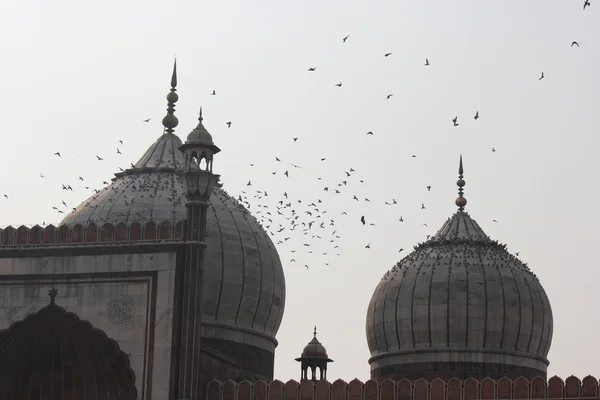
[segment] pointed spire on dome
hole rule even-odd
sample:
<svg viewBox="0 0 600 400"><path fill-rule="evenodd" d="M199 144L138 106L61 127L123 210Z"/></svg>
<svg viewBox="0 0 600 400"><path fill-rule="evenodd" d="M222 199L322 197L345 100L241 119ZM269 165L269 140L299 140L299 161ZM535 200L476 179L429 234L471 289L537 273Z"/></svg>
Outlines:
<svg viewBox="0 0 600 400"><path fill-rule="evenodd" d="M174 92L176 92L177 81L176 60L175 58L171 82L171 87L170 92L166 97L168 102L167 115L163 118L162 123L165 128L165 133L173 133L175 128L178 124L178 120L174 114L175 108L175 104L178 100L178 95Z"/></svg>
<svg viewBox="0 0 600 400"><path fill-rule="evenodd" d="M464 198L463 193L463 188L466 184L464 180L463 179L463 169L462 154L460 155L459 168L459 178L457 182L459 196L454 203L458 206L459 212L463 212L467 202L466 198Z"/></svg>
<svg viewBox="0 0 600 400"><path fill-rule="evenodd" d="M317 331L316 327L315 325L313 335L316 340Z"/></svg>

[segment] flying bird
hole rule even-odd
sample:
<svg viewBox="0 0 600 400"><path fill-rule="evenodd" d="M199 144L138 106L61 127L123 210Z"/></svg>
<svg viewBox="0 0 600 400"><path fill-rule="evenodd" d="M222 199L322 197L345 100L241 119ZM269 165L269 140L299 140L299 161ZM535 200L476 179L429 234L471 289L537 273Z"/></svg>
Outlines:
<svg viewBox="0 0 600 400"><path fill-rule="evenodd" d="M367 224L366 223L365 218L364 216L361 216L361 219L360 219L363 225Z"/></svg>
<svg viewBox="0 0 600 400"><path fill-rule="evenodd" d="M492 152L496 152L495 148L492 148Z"/></svg>
<svg viewBox="0 0 600 400"><path fill-rule="evenodd" d="M212 95L216 95L216 91L214 89L211 94Z"/></svg>
<svg viewBox="0 0 600 400"><path fill-rule="evenodd" d="M428 59L426 59L426 61L425 66L429 66L430 65Z"/></svg>
<svg viewBox="0 0 600 400"><path fill-rule="evenodd" d="M583 10L585 10L587 6L590 6L591 5L589 1L590 0L585 0L583 7Z"/></svg>
<svg viewBox="0 0 600 400"><path fill-rule="evenodd" d="M117 154L122 154L119 148L115 149L117 150Z"/></svg>
<svg viewBox="0 0 600 400"><path fill-rule="evenodd" d="M315 71L316 69L316 67L310 67L309 66L308 71Z"/></svg>
<svg viewBox="0 0 600 400"><path fill-rule="evenodd" d="M340 83L335 84L335 86L340 87L342 87L342 82L338 82Z"/></svg>
<svg viewBox="0 0 600 400"><path fill-rule="evenodd" d="M453 121L453 125L456 126L458 126L459 125L457 121L457 117L458 119L457 115L452 121Z"/></svg>
<svg viewBox="0 0 600 400"><path fill-rule="evenodd" d="M390 99L393 95L394 94L388 94L386 98L386 99Z"/></svg>
<svg viewBox="0 0 600 400"><path fill-rule="evenodd" d="M46 177L41 173L40 172L40 177L42 178Z"/></svg>
<svg viewBox="0 0 600 400"><path fill-rule="evenodd" d="M540 80L544 79L545 75L544 77L544 72L542 72L541 75L542 76L538 79Z"/></svg>
<svg viewBox="0 0 600 400"><path fill-rule="evenodd" d="M233 122L230 121L226 122L226 124L228 127L229 128L230 128L232 123Z"/></svg>
<svg viewBox="0 0 600 400"><path fill-rule="evenodd" d="M294 137L296 138L293 138L293 140L295 143L298 139L298 137Z"/></svg>
<svg viewBox="0 0 600 400"><path fill-rule="evenodd" d="M571 45L572 48L574 45L577 45L578 48L579 46L578 42L574 41L573 41Z"/></svg>
<svg viewBox="0 0 600 400"><path fill-rule="evenodd" d="M372 131L370 131L365 134L367 135L374 135Z"/></svg>
<svg viewBox="0 0 600 400"><path fill-rule="evenodd" d="M343 43L345 43L349 37L349 35L345 36L343 39Z"/></svg>
<svg viewBox="0 0 600 400"><path fill-rule="evenodd" d="M57 155L58 157L62 157L61 156L60 152L55 152L54 155Z"/></svg>
<svg viewBox="0 0 600 400"><path fill-rule="evenodd" d="M424 203L422 203L421 209L425 209Z"/></svg>
<svg viewBox="0 0 600 400"><path fill-rule="evenodd" d="M102 161L104 159L96 155L96 157L98 161Z"/></svg>
<svg viewBox="0 0 600 400"><path fill-rule="evenodd" d="M150 118L143 120L143 122L147 123L152 119Z"/></svg>
<svg viewBox="0 0 600 400"><path fill-rule="evenodd" d="M391 53L387 53L383 56L386 57L387 57L391 55L393 53L389 52Z"/></svg>
<svg viewBox="0 0 600 400"><path fill-rule="evenodd" d="M369 244L365 246L365 248L370 249L371 247L370 246L370 242Z"/></svg>
<svg viewBox="0 0 600 400"><path fill-rule="evenodd" d="M475 120L479 119L479 112L477 111L474 117Z"/></svg>
<svg viewBox="0 0 600 400"><path fill-rule="evenodd" d="M429 185L427 187L429 193L431 189L431 186Z"/></svg>

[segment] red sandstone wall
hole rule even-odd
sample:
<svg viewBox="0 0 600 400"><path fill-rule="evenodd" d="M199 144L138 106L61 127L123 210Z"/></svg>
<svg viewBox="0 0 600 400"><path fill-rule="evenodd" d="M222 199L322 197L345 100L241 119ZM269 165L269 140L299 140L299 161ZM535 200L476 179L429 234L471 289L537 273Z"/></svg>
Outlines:
<svg viewBox="0 0 600 400"><path fill-rule="evenodd" d="M498 381L487 379L480 381L473 380L459 381L454 379L446 382L438 379L430 382L419 380L414 382L406 381L384 381L380 384L373 380L369 380L364 384L356 379L348 383L338 380L332 383L322 381L315 384L310 381L299 383L293 380L283 383L277 380L269 383L260 381L254 384L245 381L238 384L232 381L225 382L213 381L209 383L206 394L206 400L467 400L484 399L488 400L501 399L570 399L575 398L598 399L598 380L590 375L580 381L577 377L571 376L564 381L557 377L550 378L547 382L542 378L537 378L531 381L521 378L514 381L505 378Z"/></svg>
<svg viewBox="0 0 600 400"><path fill-rule="evenodd" d="M120 223L115 226L107 222L100 227L92 224L86 226L76 225L71 227L66 225L58 227L51 225L44 227L37 225L31 228L24 226L16 228L10 226L0 230L0 247L14 247L66 244L71 244L119 242L167 240L176 240L182 238L185 227L185 220L167 221L157 222L151 221L141 224L137 222L130 224Z"/></svg>

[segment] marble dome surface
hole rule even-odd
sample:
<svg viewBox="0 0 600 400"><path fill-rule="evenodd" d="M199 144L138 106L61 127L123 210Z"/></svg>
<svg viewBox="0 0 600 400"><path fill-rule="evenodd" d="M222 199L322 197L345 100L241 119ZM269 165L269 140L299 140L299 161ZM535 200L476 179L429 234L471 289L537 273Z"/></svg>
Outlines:
<svg viewBox="0 0 600 400"><path fill-rule="evenodd" d="M203 337L251 344L273 352L277 344L275 337L282 320L285 303L285 279L280 259L273 243L265 231L251 214L235 199L229 196L224 190L217 188L212 192L207 218L207 248L205 260L203 323ZM72 212L65 217L61 223L69 225L94 223L98 225L108 222L114 224L152 221L161 222L165 220L174 221L186 218L184 183L179 175L184 165L184 156L178 149L183 143L175 134L167 133L161 136L131 168L117 174L110 184L83 202Z"/></svg>
<svg viewBox="0 0 600 400"><path fill-rule="evenodd" d="M553 329L553 317L549 300L538 279L523 262L507 251L504 245L490 239L468 213L459 211L450 218L430 240L415 247L414 251L405 257L387 272L376 288L368 307L366 322L366 334L371 357L370 361L372 371L379 368L401 369L416 363L429 363L450 362L502 364L546 372L548 362L546 358L551 344Z"/></svg>

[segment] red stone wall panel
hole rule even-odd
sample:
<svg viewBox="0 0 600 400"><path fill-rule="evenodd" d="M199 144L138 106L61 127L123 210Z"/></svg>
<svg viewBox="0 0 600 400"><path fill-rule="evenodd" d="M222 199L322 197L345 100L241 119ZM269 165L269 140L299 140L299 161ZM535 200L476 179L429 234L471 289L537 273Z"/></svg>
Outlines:
<svg viewBox="0 0 600 400"><path fill-rule="evenodd" d="M184 223L185 223L184 220L181 220L177 222L176 221L173 234L173 238L177 239L181 239L183 236L183 232L185 228Z"/></svg>
<svg viewBox="0 0 600 400"><path fill-rule="evenodd" d="M115 241L126 241L127 239L127 226L126 224L121 222L116 226L115 231Z"/></svg>
<svg viewBox="0 0 600 400"><path fill-rule="evenodd" d="M429 392L429 386L428 382L423 379L416 380L413 386L413 392L414 400L428 400Z"/></svg>
<svg viewBox="0 0 600 400"><path fill-rule="evenodd" d="M268 387L266 382L262 381L258 381L254 383L253 388L253 399L256 400L267 400L268 398Z"/></svg>
<svg viewBox="0 0 600 400"><path fill-rule="evenodd" d="M581 391L582 397L598 397L598 380L594 377L590 375L589 375L582 379L582 389Z"/></svg>
<svg viewBox="0 0 600 400"><path fill-rule="evenodd" d="M365 400L378 400L378 395L379 387L378 383L374 380L370 380L366 381L364 386L365 396Z"/></svg>
<svg viewBox="0 0 600 400"><path fill-rule="evenodd" d="M85 239L86 243L97 243L98 241L98 230L96 225L95 224L91 224L86 227Z"/></svg>
<svg viewBox="0 0 600 400"><path fill-rule="evenodd" d="M44 244L48 244L55 243L57 240L57 231L55 226L53 225L49 225L44 228L43 237L43 242Z"/></svg>
<svg viewBox="0 0 600 400"><path fill-rule="evenodd" d="M300 392L299 388L299 384L298 382L294 380L289 380L285 385L285 400L299 400L299 396Z"/></svg>
<svg viewBox="0 0 600 400"><path fill-rule="evenodd" d="M209 400L220 399L222 395L220 382L216 381L210 381L208 385L206 391L206 400Z"/></svg>
<svg viewBox="0 0 600 400"><path fill-rule="evenodd" d="M135 222L131 224L130 229L130 240L135 241L142 240L142 228L140 223L136 222Z"/></svg>
<svg viewBox="0 0 600 400"><path fill-rule="evenodd" d="M445 400L445 396L446 388L445 382L440 379L436 379L431 382L430 387L430 400Z"/></svg>
<svg viewBox="0 0 600 400"><path fill-rule="evenodd" d="M252 400L252 392L253 388L251 383L247 381L243 381L238 384L237 392L238 390L238 400Z"/></svg>
<svg viewBox="0 0 600 400"><path fill-rule="evenodd" d="M84 240L84 228L82 225L76 224L71 230L71 242L74 243L82 243Z"/></svg>
<svg viewBox="0 0 600 400"><path fill-rule="evenodd" d="M473 379L467 379L464 384L463 388L464 396L465 400L475 400L479 398L479 388L480 390L479 382Z"/></svg>
<svg viewBox="0 0 600 400"><path fill-rule="evenodd" d="M58 234L57 239L58 243L68 243L70 242L71 232L70 228L65 225L63 225L58 228Z"/></svg>
<svg viewBox="0 0 600 400"><path fill-rule="evenodd" d="M548 380L548 384L547 397L556 399L557 398L562 398L563 396L564 382L559 377L555 376Z"/></svg>
<svg viewBox="0 0 600 400"><path fill-rule="evenodd" d="M513 397L513 386L512 381L507 378L503 378L498 381L497 388L497 398L500 399L512 399Z"/></svg>
<svg viewBox="0 0 600 400"><path fill-rule="evenodd" d="M236 390L237 392L237 384L232 381L228 381L223 384L222 392L223 394L223 400L236 400L237 395Z"/></svg>
<svg viewBox="0 0 600 400"><path fill-rule="evenodd" d="M316 400L330 400L331 398L331 385L329 382L325 381L319 381L316 386L316 397L315 395Z"/></svg>
<svg viewBox="0 0 600 400"><path fill-rule="evenodd" d="M397 394L396 399L399 400L410 400L412 399L412 395L413 387L411 382L407 380L401 380L397 382L396 391Z"/></svg>
<svg viewBox="0 0 600 400"><path fill-rule="evenodd" d="M156 224L152 221L150 221L145 224L144 229L144 234L143 239L146 240L156 240L157 238L157 228Z"/></svg>
<svg viewBox="0 0 600 400"><path fill-rule="evenodd" d="M105 223L102 227L100 233L100 241L103 242L110 242L114 240L114 227L113 225L109 223Z"/></svg>
<svg viewBox="0 0 600 400"><path fill-rule="evenodd" d="M16 236L16 244L21 245L23 245L28 244L29 232L30 231L28 227L22 225L17 229Z"/></svg>
<svg viewBox="0 0 600 400"><path fill-rule="evenodd" d="M160 224L159 233L159 238L162 239L171 239L172 237L172 225L170 221L164 221Z"/></svg>
<svg viewBox="0 0 600 400"><path fill-rule="evenodd" d="M536 399L541 398L546 398L547 385L546 384L545 380L541 377L536 377L538 378L534 378L531 382L531 397Z"/></svg>
<svg viewBox="0 0 600 400"><path fill-rule="evenodd" d="M16 229L11 226L9 226L4 229L4 240L3 244L8 245L14 245L15 241L16 231Z"/></svg>
<svg viewBox="0 0 600 400"><path fill-rule="evenodd" d="M381 383L380 388L380 399L383 400L395 400L395 396L396 392L395 388L395 384L392 380L386 379Z"/></svg>
<svg viewBox="0 0 600 400"><path fill-rule="evenodd" d="M343 380L339 379L333 383L332 390L332 400L346 400L347 396L347 392L348 386Z"/></svg>
<svg viewBox="0 0 600 400"><path fill-rule="evenodd" d="M364 387L363 383L357 379L353 379L348 385L348 400L362 400Z"/></svg>
<svg viewBox="0 0 600 400"><path fill-rule="evenodd" d="M40 225L36 225L31 229L29 243L32 244L42 244L43 242L43 229ZM1 239L0 237L0 241L1 243Z"/></svg>
<svg viewBox="0 0 600 400"><path fill-rule="evenodd" d="M283 400L284 390L284 383L278 380L274 380L276 381L271 382L268 387L268 399L271 400Z"/></svg>
<svg viewBox="0 0 600 400"><path fill-rule="evenodd" d="M580 382L578 378L572 375L565 380L564 396L567 398L575 398L580 397L581 382Z"/></svg>
<svg viewBox="0 0 600 400"><path fill-rule="evenodd" d="M300 386L300 396L301 400L313 400L314 398L315 385L314 384L311 380L303 380Z"/></svg>
<svg viewBox="0 0 600 400"><path fill-rule="evenodd" d="M530 382L526 379L522 377L519 378L514 381L514 398L517 399L526 399L530 398Z"/></svg>
<svg viewBox="0 0 600 400"><path fill-rule="evenodd" d="M488 378L486 378L481 381L480 386L480 393L481 399L494 399L496 394L496 390L495 383L492 379Z"/></svg>
<svg viewBox="0 0 600 400"><path fill-rule="evenodd" d="M452 379L447 382L446 389L446 399L449 400L460 400L462 397L462 386L461 382L457 379Z"/></svg>

